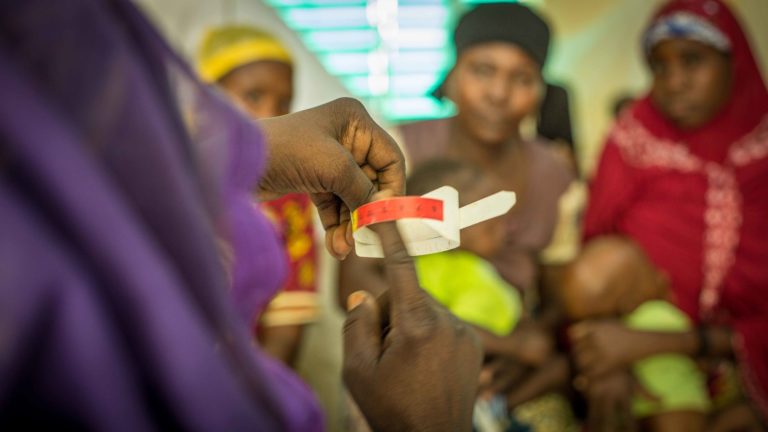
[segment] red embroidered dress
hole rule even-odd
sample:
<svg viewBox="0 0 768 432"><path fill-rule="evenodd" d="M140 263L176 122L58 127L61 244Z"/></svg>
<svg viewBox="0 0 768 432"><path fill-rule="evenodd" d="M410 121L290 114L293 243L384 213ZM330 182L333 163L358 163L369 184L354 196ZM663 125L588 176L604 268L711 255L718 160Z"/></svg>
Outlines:
<svg viewBox="0 0 768 432"><path fill-rule="evenodd" d="M619 233L631 237L641 245L657 266L670 275L675 303L696 321L725 324L734 329L736 349L745 383L756 406L768 417L768 95L746 38L734 16L720 0L676 0L667 4L654 18L654 22L680 12L692 14L707 21L729 38L733 81L730 98L720 113L707 124L695 130L681 131L666 120L647 96L635 104L616 124L603 151L596 175L591 186L591 195L585 218L584 236L587 240L600 234Z"/></svg>

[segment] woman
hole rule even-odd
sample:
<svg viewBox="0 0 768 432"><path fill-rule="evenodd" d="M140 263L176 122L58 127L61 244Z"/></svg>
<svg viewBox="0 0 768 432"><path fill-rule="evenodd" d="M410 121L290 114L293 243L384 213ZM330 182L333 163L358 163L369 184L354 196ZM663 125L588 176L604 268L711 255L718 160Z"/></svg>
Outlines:
<svg viewBox="0 0 768 432"><path fill-rule="evenodd" d="M674 0L665 4L655 15L644 35L644 47L653 77L652 91L623 114L611 133L592 184L584 231L586 241L601 234L616 233L632 237L670 278L674 301L699 327L699 331L677 334L658 334L628 331L616 323L582 327L575 343L583 373L591 379L658 352L679 352L700 357L736 357L751 404L768 419L768 298L765 294L768 281L768 230L764 222L768 209L768 93L740 24L724 3L718 0Z"/></svg>
<svg viewBox="0 0 768 432"><path fill-rule="evenodd" d="M527 7L513 3L492 3L479 5L461 17L454 32L456 63L436 93L449 99L458 107L456 117L404 125L401 129L410 169L436 158L450 158L466 160L489 174L501 188L517 192L517 203L504 220L503 230L496 235L504 237L503 246L491 260L503 278L522 292L528 316L539 306L540 253L551 241L558 217L559 199L576 175L568 159L541 140L523 138L523 123L537 114L546 86L542 74L549 47L549 29L544 20ZM537 367L547 360L553 344L544 327L555 323L546 319L536 322L528 319L503 338L481 332L487 355L502 359L505 368L497 372L493 390L509 390L511 376L521 377L520 368ZM351 256L340 265L341 296L364 283L373 292L378 291L376 261ZM527 400L552 389L551 382L525 394ZM564 422L555 424L554 429L565 429ZM508 365L515 369L514 373L506 369Z"/></svg>
<svg viewBox="0 0 768 432"><path fill-rule="evenodd" d="M268 296L277 286L282 265L277 240L270 237L266 220L254 225L249 196L255 190L268 197L290 192L312 192L327 232L329 251L342 258L352 250L343 214L369 200L375 189L403 192L403 159L394 142L373 122L359 103L347 99L261 123L262 133L211 89L201 84L128 0L64 2L33 0L20 4L0 4L0 98L0 264L0 311L3 333L0 355L0 423L3 429L164 430L317 430L323 427L313 398L294 376L254 348L228 294L226 279L214 247L215 234L228 240L234 253L260 256L261 269L248 275ZM387 270L393 283L386 310L364 295L353 297L345 333L345 375L368 419L381 430L438 429L450 423L469 428L473 386L481 359L472 336L419 292L413 269L393 224L379 227L387 256ZM382 319L390 329L382 335Z"/></svg>
<svg viewBox="0 0 768 432"><path fill-rule="evenodd" d="M523 139L521 129L524 120L535 114L542 99L545 86L541 73L548 53L549 30L545 22L528 8L517 4L500 3L480 5L462 17L455 30L456 63L437 93L453 101L458 109L457 116L446 119L433 120L404 125L401 129L410 167L415 167L431 159L442 157L466 159L496 178L504 189L516 191L518 202L506 218L504 249L493 258L494 263L504 278L523 293L530 307L538 296L539 254L551 240L558 214L558 200L574 177L574 172L566 160L541 142ZM359 279L375 273L374 262L353 257L341 264L341 292L347 292L345 285L356 286Z"/></svg>
<svg viewBox="0 0 768 432"><path fill-rule="evenodd" d="M535 116L543 99L546 85L541 74L548 54L549 28L542 18L520 4L494 3L481 5L462 16L453 34L457 61L436 94L452 101L457 107L457 116L447 119L415 123L401 127L409 164L415 166L440 156L467 159L499 179L504 188L516 192L518 201L507 219L507 245L494 261L505 279L529 296L536 285L539 275L539 254L551 240L558 214L558 201L575 174L565 161L542 141L523 139L522 125L525 120Z"/></svg>
<svg viewBox="0 0 768 432"><path fill-rule="evenodd" d="M271 35L251 27L238 25L231 25L214 28L208 31L201 44L197 58L198 71L207 82L215 83L254 119L268 118L289 114L293 93L293 61L287 49ZM288 194L278 199L260 203L261 208L274 223L282 237L289 264L288 275L276 297L272 299L263 314L245 316L246 320L254 325L259 342L267 353L293 367L300 346L305 325L314 321L318 312L316 289L316 260L313 221L313 208L308 194ZM237 267L248 267L247 262L234 262ZM243 289L247 295L248 286Z"/></svg>

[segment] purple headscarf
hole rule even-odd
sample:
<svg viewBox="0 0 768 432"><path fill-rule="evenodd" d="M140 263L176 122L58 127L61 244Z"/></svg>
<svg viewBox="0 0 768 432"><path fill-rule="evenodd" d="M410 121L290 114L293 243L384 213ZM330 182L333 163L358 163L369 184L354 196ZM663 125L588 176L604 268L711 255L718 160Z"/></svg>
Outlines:
<svg viewBox="0 0 768 432"><path fill-rule="evenodd" d="M276 239L265 221L254 218L247 195L264 165L263 142L255 127L211 90L200 84L128 0L32 0L0 3L0 251L0 430L12 423L56 423L57 427L99 430L322 430L322 419L314 400L302 382L252 347L247 327L235 312L213 239L216 233L231 243L237 260L249 256L252 270L239 276L235 267L235 293L240 315L247 317L269 298L281 276L282 263Z"/></svg>

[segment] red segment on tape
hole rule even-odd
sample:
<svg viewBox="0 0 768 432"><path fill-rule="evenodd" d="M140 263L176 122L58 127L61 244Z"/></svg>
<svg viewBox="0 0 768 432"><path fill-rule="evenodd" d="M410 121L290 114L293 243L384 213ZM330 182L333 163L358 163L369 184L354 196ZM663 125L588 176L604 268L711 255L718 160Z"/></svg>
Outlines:
<svg viewBox="0 0 768 432"><path fill-rule="evenodd" d="M443 221L443 201L438 199L410 196L412 197L399 197L376 201L361 206L352 213L353 230L355 230L373 224L407 218L424 218Z"/></svg>

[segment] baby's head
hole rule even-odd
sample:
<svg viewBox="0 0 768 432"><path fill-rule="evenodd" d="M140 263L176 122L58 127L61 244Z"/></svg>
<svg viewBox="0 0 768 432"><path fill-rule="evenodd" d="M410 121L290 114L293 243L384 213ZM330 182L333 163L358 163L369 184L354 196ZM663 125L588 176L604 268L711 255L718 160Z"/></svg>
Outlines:
<svg viewBox="0 0 768 432"><path fill-rule="evenodd" d="M449 159L435 159L419 166L412 172L407 181L407 194L412 195L422 195L444 186L451 186L459 192L459 205L463 206L497 192L501 189L495 178L485 173L477 167L467 162ZM503 246L505 231L502 218L497 217L461 230L461 248L487 259L496 255Z"/></svg>
<svg viewBox="0 0 768 432"><path fill-rule="evenodd" d="M583 319L620 316L629 313L645 301L665 298L667 294L668 281L666 276L653 265L639 246L625 237L607 236L594 239L587 244L581 253L565 270L561 287L561 294L566 311L570 319L577 321Z"/></svg>

